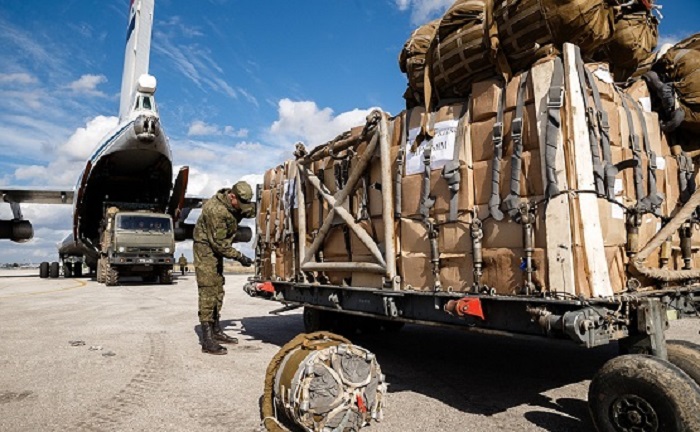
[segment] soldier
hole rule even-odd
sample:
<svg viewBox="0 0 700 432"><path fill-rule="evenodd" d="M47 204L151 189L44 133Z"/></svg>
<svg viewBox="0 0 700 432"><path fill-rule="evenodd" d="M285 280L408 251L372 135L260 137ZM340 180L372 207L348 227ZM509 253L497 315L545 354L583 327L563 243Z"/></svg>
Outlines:
<svg viewBox="0 0 700 432"><path fill-rule="evenodd" d="M186 267L188 262L186 257L184 256L184 252L178 260L178 263L180 267L181 275L185 275Z"/></svg>
<svg viewBox="0 0 700 432"><path fill-rule="evenodd" d="M240 181L228 189L221 189L209 200L204 205L196 224L193 237L194 259L197 283L199 291L199 318L202 329L202 352L212 354L222 355L227 353L227 349L216 342L236 344L238 340L225 334L222 330L219 321L224 295L223 258L238 260L245 267L251 266L254 262L231 246L241 219L255 217L255 204L251 202L253 195L251 187L248 183Z"/></svg>

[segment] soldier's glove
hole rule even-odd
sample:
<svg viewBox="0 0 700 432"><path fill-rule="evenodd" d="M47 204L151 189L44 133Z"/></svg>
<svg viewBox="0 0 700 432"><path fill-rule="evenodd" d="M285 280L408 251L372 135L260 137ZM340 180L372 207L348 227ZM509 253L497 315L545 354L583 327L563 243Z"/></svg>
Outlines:
<svg viewBox="0 0 700 432"><path fill-rule="evenodd" d="M249 267L253 265L254 263L254 261L250 258L244 255L241 255L241 256L238 260L243 267Z"/></svg>

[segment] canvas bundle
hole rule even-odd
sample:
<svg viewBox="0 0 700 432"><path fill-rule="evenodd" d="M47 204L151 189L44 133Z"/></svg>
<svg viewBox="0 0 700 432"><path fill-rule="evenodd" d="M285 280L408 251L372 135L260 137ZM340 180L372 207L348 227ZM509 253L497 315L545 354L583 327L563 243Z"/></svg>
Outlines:
<svg viewBox="0 0 700 432"><path fill-rule="evenodd" d="M672 85L678 101L678 109L683 112L683 121L680 125L681 128L694 134L700 133L700 34L695 34L675 45L664 54L654 66L654 70L659 73L663 81Z"/></svg>
<svg viewBox="0 0 700 432"><path fill-rule="evenodd" d="M658 20L653 14L647 11L641 11L632 13L619 13L615 21L615 30L611 38L596 55L597 59L610 62L616 82L623 82L631 77L643 74L651 65L651 61L655 56L654 51L658 42Z"/></svg>
<svg viewBox="0 0 700 432"><path fill-rule="evenodd" d="M435 34L439 20L435 20L416 29L405 43L399 56L399 65L401 72L406 74L408 81L407 89L404 95L408 107L419 105L423 103L424 85L424 72L426 68L426 54Z"/></svg>
<svg viewBox="0 0 700 432"><path fill-rule="evenodd" d="M439 24L435 37L430 46L427 57L430 70L430 80L434 86L435 96L440 100L467 96L471 90L471 84L497 74L486 52L489 48L486 30L487 20L487 0L458 0L444 15Z"/></svg>

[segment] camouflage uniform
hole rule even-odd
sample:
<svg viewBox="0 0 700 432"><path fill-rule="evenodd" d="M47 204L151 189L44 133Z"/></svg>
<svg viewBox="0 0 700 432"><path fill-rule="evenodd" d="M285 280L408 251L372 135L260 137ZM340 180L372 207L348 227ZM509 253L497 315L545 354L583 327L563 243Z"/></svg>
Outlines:
<svg viewBox="0 0 700 432"><path fill-rule="evenodd" d="M240 210L233 207L227 193L235 193L242 201L249 202L252 198L252 190L247 184L236 191L236 187L241 183L237 183L232 189L221 189L208 201L204 205L195 227L193 237L194 261L199 292L199 322L213 322L219 318L224 296L223 258L238 260L244 256L231 246L240 222L243 218L252 216L247 204Z"/></svg>
<svg viewBox="0 0 700 432"><path fill-rule="evenodd" d="M185 269L188 263L187 259L183 254L178 260L178 265L179 263L181 273L184 275L185 271Z"/></svg>

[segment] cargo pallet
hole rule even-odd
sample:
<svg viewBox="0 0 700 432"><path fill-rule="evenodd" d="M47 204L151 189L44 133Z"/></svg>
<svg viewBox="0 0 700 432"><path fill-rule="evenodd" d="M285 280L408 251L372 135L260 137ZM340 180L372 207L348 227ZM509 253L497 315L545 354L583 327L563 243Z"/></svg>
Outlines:
<svg viewBox="0 0 700 432"><path fill-rule="evenodd" d="M471 233L474 283L471 289L456 289L436 283L428 288L403 285L397 269L395 220L402 215L396 211L395 202L401 182L392 178L388 122L385 113L375 112L368 119L369 143L350 171L344 186L332 194L311 168L314 162L357 146L362 139L352 135L339 138L310 152L298 145L295 160L288 162L289 188L295 191L295 227L284 226L292 241L292 277L278 277L275 268L275 250L270 251L271 272L264 275L259 230L256 254L256 275L243 287L248 294L282 303L283 307L272 313L304 307L304 325L307 332L373 325L398 330L403 322L457 328L471 332L529 339L566 341L590 348L618 342L621 355L609 361L593 378L589 391L589 403L594 422L600 431L647 431L700 430L700 346L681 342L667 342L665 336L670 320L700 315L700 271L692 269L690 237L680 240L685 264L681 270L648 267L645 263L652 251L658 249L682 227L698 223L697 209L700 204L700 191L694 193L672 217L665 219L663 226L640 250L638 232L628 231L628 240L634 237L628 264L625 268L627 282L622 291L612 290L602 249L592 245L591 250L601 252L587 255L591 282L591 296L562 270L545 289L538 289L533 282L533 234L527 218L523 219L524 282L516 294L504 295L482 282L481 236ZM346 203L376 152L381 160L382 234L376 243L347 209ZM323 244L332 227L342 222L370 253L373 262L323 260ZM301 185L313 185L313 195L321 197L330 209L313 237L307 237L306 197ZM578 191L567 191L550 199L551 212L568 208L569 194L579 194L581 205L598 206L591 178L580 176ZM576 162L581 163L590 158L587 135L578 136L586 128L580 99L573 90L570 96L579 109L572 114L575 137L571 142L579 153ZM327 275L339 272L373 274L382 279L381 287L332 283ZM596 218L589 218L584 235L591 244L602 235ZM432 272L437 275L440 264L435 238L431 237ZM553 236L563 226L560 218L552 223ZM569 258L565 263L571 273L576 264ZM536 111L546 113L546 87L542 93L545 109ZM638 279L652 280L652 286L641 284ZM590 167L578 171L588 173ZM595 269L605 269L597 275Z"/></svg>

